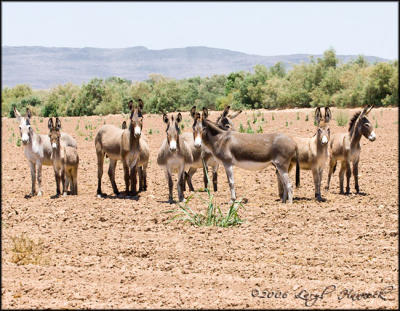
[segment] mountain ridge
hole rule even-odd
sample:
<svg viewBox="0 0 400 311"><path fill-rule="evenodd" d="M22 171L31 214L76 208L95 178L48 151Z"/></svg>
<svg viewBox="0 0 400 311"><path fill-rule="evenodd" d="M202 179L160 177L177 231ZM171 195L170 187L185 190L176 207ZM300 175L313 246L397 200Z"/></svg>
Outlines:
<svg viewBox="0 0 400 311"><path fill-rule="evenodd" d="M302 62L309 63L311 55L316 58L323 56L319 54L295 54L264 56L229 50L202 46L193 46L182 48L175 48L155 50L142 46L136 46L124 48L100 48L86 47L82 48L60 47L26 46L2 46L2 86L12 87L18 84L28 84L35 89L48 89L57 85L69 82L79 85L87 82L93 78L105 78L116 76L134 81L142 81L148 79L150 74L157 73L171 78L180 79L198 76L204 77L216 74L227 74L231 72L243 70L247 71L252 70L255 65L260 64L269 67L280 61L286 68L290 68L294 65ZM359 55L336 55L344 63L354 59ZM390 60L373 56L363 56L371 63Z"/></svg>

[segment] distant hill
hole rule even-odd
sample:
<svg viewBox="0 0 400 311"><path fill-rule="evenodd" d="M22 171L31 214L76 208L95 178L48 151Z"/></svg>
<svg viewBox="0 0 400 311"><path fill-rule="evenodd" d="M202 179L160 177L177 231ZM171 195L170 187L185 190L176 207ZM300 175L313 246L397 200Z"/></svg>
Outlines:
<svg viewBox="0 0 400 311"><path fill-rule="evenodd" d="M230 50L204 47L193 47L153 50L141 46L135 47L114 49L92 48L33 47L22 46L16 47L2 46L2 85L11 87L17 84L28 84L35 89L48 89L57 85L69 82L79 85L95 77L104 78L115 76L134 81L140 81L148 79L150 73L158 73L168 77L179 79L197 76L210 76L214 74L226 74L234 71L251 70L257 63L269 67L280 61L289 69L294 63L309 62L311 54L301 54L270 56L251 55ZM354 55L338 55L339 59L345 62L358 57ZM389 60L372 56L365 56L370 63ZM322 55L312 55L317 58Z"/></svg>

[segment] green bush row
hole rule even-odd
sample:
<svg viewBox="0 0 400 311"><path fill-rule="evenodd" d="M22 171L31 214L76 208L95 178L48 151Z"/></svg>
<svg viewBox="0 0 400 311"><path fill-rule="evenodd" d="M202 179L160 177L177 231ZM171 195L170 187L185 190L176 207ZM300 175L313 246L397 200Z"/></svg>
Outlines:
<svg viewBox="0 0 400 311"><path fill-rule="evenodd" d="M310 62L297 65L287 72L280 62L269 68L257 64L252 72L241 71L228 74L201 78L197 77L179 80L172 79L156 74L150 75L148 81L134 82L117 77L112 77L104 80L97 78L79 86L70 83L58 86L50 90L32 90L30 86L20 85L2 90L2 115L13 117L13 106L23 113L28 106L34 114L45 117L59 116L103 115L128 112L128 101L143 98L146 113L154 113L189 110L193 105L219 110L228 105L235 109L313 107L319 106L358 107L366 105L385 106L398 106L398 61L369 64L362 55L352 62L344 64L340 63L333 48L324 52L323 58L311 59Z"/></svg>

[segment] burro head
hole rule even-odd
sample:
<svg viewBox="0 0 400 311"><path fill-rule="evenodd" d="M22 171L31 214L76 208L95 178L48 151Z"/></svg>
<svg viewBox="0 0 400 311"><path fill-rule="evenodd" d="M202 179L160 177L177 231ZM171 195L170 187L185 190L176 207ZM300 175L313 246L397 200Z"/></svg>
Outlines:
<svg viewBox="0 0 400 311"><path fill-rule="evenodd" d="M48 125L50 142L53 150L58 148L60 146L61 128L61 122L58 117L55 120L55 124L54 126L53 119L54 118L49 118Z"/></svg>
<svg viewBox="0 0 400 311"><path fill-rule="evenodd" d="M373 106L369 107L365 107L363 110L362 115L362 119L360 116L360 123L359 125L361 129L361 134L365 137L370 141L374 141L376 140L376 136L375 132L371 123L368 119L367 116L371 110L372 110Z"/></svg>
<svg viewBox="0 0 400 311"><path fill-rule="evenodd" d="M132 99L129 103L129 108L131 112L130 117L130 123L129 128L131 132L133 132L135 138L140 138L142 130L143 124L143 102L140 98L138 101L138 105L134 105Z"/></svg>
<svg viewBox="0 0 400 311"><path fill-rule="evenodd" d="M194 122L192 127L193 131L194 145L196 148L200 148L202 144L202 137L203 127L200 118L200 113L198 112L196 112L196 106L193 106L191 109L191 118L192 116Z"/></svg>
<svg viewBox="0 0 400 311"><path fill-rule="evenodd" d="M232 121L231 120L237 117L242 111L243 110L240 110L231 114L229 114L230 106L226 106L220 116L217 118L216 123L218 127L224 130L234 130L234 126Z"/></svg>
<svg viewBox="0 0 400 311"><path fill-rule="evenodd" d="M329 107L325 107L325 113L324 117L322 117L321 108L317 107L315 111L315 120L317 127L317 138L318 142L322 145L327 145L329 141L330 137L330 133L329 122L331 119L332 115Z"/></svg>
<svg viewBox="0 0 400 311"><path fill-rule="evenodd" d="M31 112L28 107L26 110L26 115L25 117L21 116L21 115L16 108L15 106L14 108L14 113L16 117L19 124L19 128L21 137L21 140L24 145L26 145L30 142L33 132L30 122L31 114Z"/></svg>
<svg viewBox="0 0 400 311"><path fill-rule="evenodd" d="M179 148L179 136L181 132L180 129L179 124L182 120L182 116L180 112L176 115L176 119L172 114L169 118L164 112L163 116L163 120L167 125L166 131L167 137L167 141L171 152L175 152L180 149Z"/></svg>

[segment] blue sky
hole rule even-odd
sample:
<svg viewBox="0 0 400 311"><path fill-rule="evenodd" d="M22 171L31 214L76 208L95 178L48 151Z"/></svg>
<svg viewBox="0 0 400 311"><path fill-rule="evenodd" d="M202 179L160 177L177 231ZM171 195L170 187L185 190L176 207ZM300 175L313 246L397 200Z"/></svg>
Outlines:
<svg viewBox="0 0 400 311"><path fill-rule="evenodd" d="M71 2L54 3L50 2L2 2L2 45L15 46L31 46L120 48L134 46L144 46L151 49L179 48L189 46L204 46L227 49L261 55L276 55L302 53L319 54L332 46L338 54L358 54L378 56L391 59L397 59L398 49L398 2L333 2L325 3L305 2L301 3L289 2L178 2L90 2L85 3Z"/></svg>

